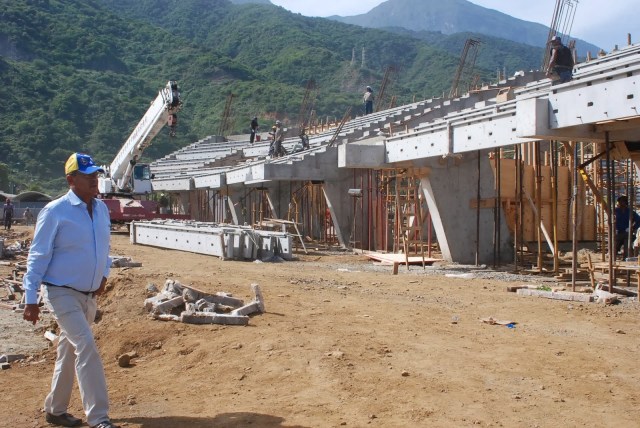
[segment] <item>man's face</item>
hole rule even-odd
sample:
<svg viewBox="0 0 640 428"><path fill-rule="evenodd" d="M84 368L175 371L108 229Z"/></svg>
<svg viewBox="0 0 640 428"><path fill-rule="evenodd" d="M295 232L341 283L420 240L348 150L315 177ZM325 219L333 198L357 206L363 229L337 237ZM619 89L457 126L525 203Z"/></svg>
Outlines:
<svg viewBox="0 0 640 428"><path fill-rule="evenodd" d="M98 172L91 174L83 174L79 172L75 172L75 173L67 176L67 181L74 193L81 199L86 202L90 199L98 195L98 177L102 174Z"/></svg>

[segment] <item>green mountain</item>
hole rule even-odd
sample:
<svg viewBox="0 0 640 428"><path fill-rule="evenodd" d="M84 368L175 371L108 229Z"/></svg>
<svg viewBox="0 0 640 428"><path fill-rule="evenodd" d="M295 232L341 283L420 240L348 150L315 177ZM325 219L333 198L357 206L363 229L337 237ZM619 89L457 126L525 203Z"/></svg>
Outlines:
<svg viewBox="0 0 640 428"><path fill-rule="evenodd" d="M263 124L276 118L295 124L309 78L317 81L318 93L315 106L318 117L340 118L348 108L361 109L361 91L365 85L379 86L386 68L392 64L397 70L387 90L400 104L441 94L449 89L462 46L452 47L461 41L425 41L410 35L359 27L319 18L308 18L269 4L235 5L226 0L16 0L4 1L0 21L0 96L4 101L0 106L0 191L33 189L56 193L65 188L62 166L69 153L82 150L92 154L99 163L109 164L167 79L178 80L184 100L176 139L162 132L145 153L145 160L156 159L219 130L225 105L230 94L234 95L229 125L231 132L248 132L249 118L257 114ZM502 69L511 56L497 43L479 54L487 56L486 66L476 68L485 82L494 78L496 68ZM515 69L535 69L541 51L534 51L508 64ZM364 47L366 53L364 66L360 56Z"/></svg>
<svg viewBox="0 0 640 428"><path fill-rule="evenodd" d="M515 18L495 10L482 7L465 0L387 0L364 14L344 17L336 16L328 17L340 22L358 25L369 28L400 27L413 31L421 31L440 32L448 35L457 33L470 32L544 48L548 39L549 27L540 24ZM600 49L594 45L578 39L575 44L579 54L584 57L589 50L594 55ZM549 10L549 20L551 21L553 6L550 1Z"/></svg>

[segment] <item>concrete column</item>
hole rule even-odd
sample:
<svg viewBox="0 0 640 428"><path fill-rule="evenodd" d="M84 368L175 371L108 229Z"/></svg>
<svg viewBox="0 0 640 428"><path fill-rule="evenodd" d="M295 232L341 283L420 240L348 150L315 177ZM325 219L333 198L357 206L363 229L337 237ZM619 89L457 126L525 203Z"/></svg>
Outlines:
<svg viewBox="0 0 640 428"><path fill-rule="evenodd" d="M495 178L487 151L480 152L480 177L478 177L478 152L466 152L456 157L431 161L429 174L421 179L422 186L432 217L434 228L444 260L473 265L476 260L476 247L478 247L478 262L485 264L492 264L494 255L494 210L490 208L481 208L479 212L479 235L477 234L477 210L471 203L477 199L477 187L480 182L480 199L492 198L496 195L494 182ZM513 253L512 238L508 229L504 210L500 215L501 258L503 262L512 258ZM476 236L479 236L479 246L476 246Z"/></svg>
<svg viewBox="0 0 640 428"><path fill-rule="evenodd" d="M339 178L335 178L329 181L325 181L323 188L327 202L332 218L338 241L343 248L349 247L349 239L351 231L353 227L353 199L348 193L353 172L349 169L339 169Z"/></svg>

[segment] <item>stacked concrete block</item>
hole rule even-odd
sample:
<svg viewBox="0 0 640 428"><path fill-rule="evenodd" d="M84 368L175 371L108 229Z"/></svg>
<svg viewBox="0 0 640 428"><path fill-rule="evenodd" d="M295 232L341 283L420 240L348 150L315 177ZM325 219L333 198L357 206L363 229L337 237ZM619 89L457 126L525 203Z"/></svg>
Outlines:
<svg viewBox="0 0 640 428"><path fill-rule="evenodd" d="M192 287L184 285L174 280L167 280L163 289L153 296L147 298L144 303L146 309L154 319L166 321L177 321L194 324L248 325L250 315L256 313L263 313L265 309L264 300L258 284L250 284L255 297L253 301L247 304L242 300L234 297L227 293L210 294Z"/></svg>

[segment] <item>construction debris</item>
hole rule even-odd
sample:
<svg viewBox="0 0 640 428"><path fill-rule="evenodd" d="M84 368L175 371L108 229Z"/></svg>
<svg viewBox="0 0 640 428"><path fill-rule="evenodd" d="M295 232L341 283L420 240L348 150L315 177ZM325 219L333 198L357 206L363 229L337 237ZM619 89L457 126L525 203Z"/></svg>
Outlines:
<svg viewBox="0 0 640 428"><path fill-rule="evenodd" d="M505 326L514 325L516 324L516 322L508 320L499 320L493 318L493 317L490 317L486 318L481 318L480 321L487 324L494 325L501 325Z"/></svg>
<svg viewBox="0 0 640 428"><path fill-rule="evenodd" d="M118 256L111 255L112 261L111 267L117 268L134 267L141 267L143 263L137 262L133 262L131 258L130 257Z"/></svg>
<svg viewBox="0 0 640 428"><path fill-rule="evenodd" d="M546 298L551 299L568 301L589 302L593 302L594 298L592 294L588 294L573 292L560 292L541 290L535 290L526 288L522 288L517 290L517 294L521 296L534 296Z"/></svg>
<svg viewBox="0 0 640 428"><path fill-rule="evenodd" d="M163 290L145 300L144 305L147 310L154 319L169 321L177 321L194 324L210 324L247 325L249 321L249 315L255 313L261 313L265 312L264 300L258 284L250 284L255 297L251 303L244 304L243 300L234 297L228 293L219 292L215 294L210 294L192 287L184 285L174 280L167 279ZM146 288L149 295L153 291L155 286L151 284Z"/></svg>

